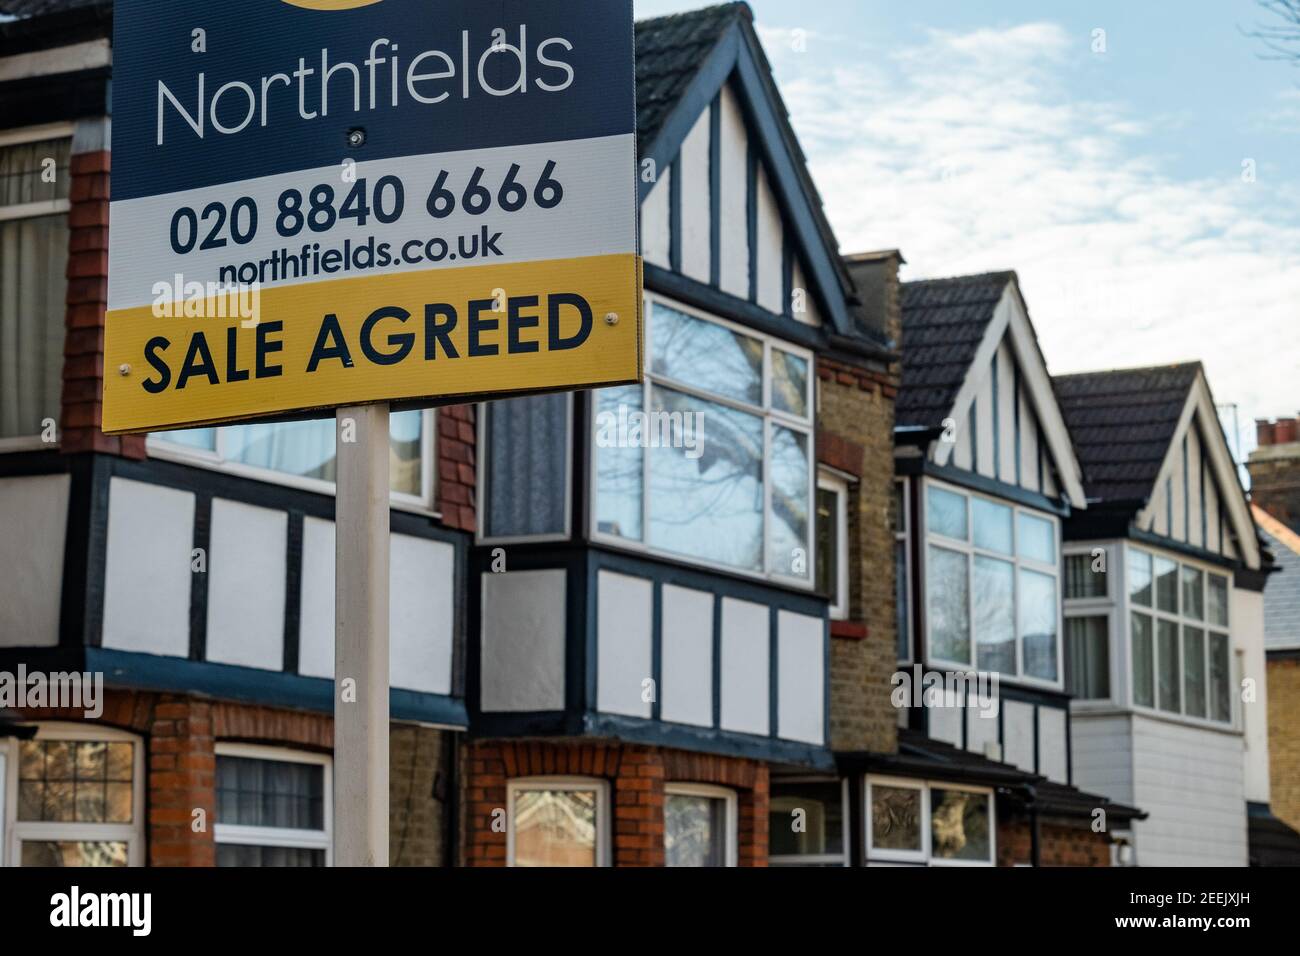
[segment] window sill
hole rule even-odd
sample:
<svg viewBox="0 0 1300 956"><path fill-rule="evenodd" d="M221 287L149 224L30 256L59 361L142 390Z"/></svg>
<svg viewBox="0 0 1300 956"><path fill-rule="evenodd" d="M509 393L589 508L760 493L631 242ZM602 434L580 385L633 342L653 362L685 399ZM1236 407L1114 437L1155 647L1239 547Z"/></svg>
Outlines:
<svg viewBox="0 0 1300 956"><path fill-rule="evenodd" d="M865 640L869 635L869 630L865 624L859 622L831 620L830 625L830 634L834 638L857 641Z"/></svg>

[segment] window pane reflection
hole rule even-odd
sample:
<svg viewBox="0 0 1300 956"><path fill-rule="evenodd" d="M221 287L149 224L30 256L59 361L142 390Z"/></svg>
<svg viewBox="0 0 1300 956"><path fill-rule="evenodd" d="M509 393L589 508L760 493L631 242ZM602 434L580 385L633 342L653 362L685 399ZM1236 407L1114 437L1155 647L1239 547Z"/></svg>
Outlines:
<svg viewBox="0 0 1300 956"><path fill-rule="evenodd" d="M600 532L634 540L642 539L642 495L644 451L639 444L628 440L622 444L597 442L597 484L596 521ZM602 415L614 415L616 420L642 410L642 386L635 385L595 391L597 419Z"/></svg>
<svg viewBox="0 0 1300 956"><path fill-rule="evenodd" d="M922 851L922 790L912 788L903 788L871 784L871 814L872 848L878 850L899 850Z"/></svg>
<svg viewBox="0 0 1300 956"><path fill-rule="evenodd" d="M975 631L977 646L977 665L979 669L1012 675L1016 674L1014 568L1011 563L976 555L974 568Z"/></svg>
<svg viewBox="0 0 1300 956"><path fill-rule="evenodd" d="M763 418L657 386L652 390L654 411L704 414L704 437L702 453L697 458L689 457L685 448L650 448L650 544L676 553L719 562L734 567L757 571L763 569Z"/></svg>
<svg viewBox="0 0 1300 956"><path fill-rule="evenodd" d="M759 340L740 335L715 323L703 321L656 302L652 314L651 340L653 373L725 397L757 406L762 404L762 377L763 343Z"/></svg>
<svg viewBox="0 0 1300 956"><path fill-rule="evenodd" d="M804 359L775 348L771 350L772 370L771 395L772 406L777 410L802 417L808 417L808 362Z"/></svg>
<svg viewBox="0 0 1300 956"><path fill-rule="evenodd" d="M991 856L988 795L933 788L931 792L931 855L936 858L958 860L989 861Z"/></svg>
<svg viewBox="0 0 1300 956"><path fill-rule="evenodd" d="M593 791L527 790L516 792L514 806L514 865L524 867L596 867L597 794Z"/></svg>
<svg viewBox="0 0 1300 956"><path fill-rule="evenodd" d="M932 653L938 659L962 663L970 663L969 581L966 555L932 545L929 549L929 558L927 570L927 604L931 630L930 643Z"/></svg>
<svg viewBox="0 0 1300 956"><path fill-rule="evenodd" d="M809 573L807 552L809 523L808 514L810 470L809 465L808 436L775 425L772 429L771 446L772 513L773 519L770 542L770 570L780 574L807 578Z"/></svg>
<svg viewBox="0 0 1300 956"><path fill-rule="evenodd" d="M671 867L719 867L727 865L726 848L727 841L726 801L718 798L677 794L668 794L665 798L665 838L665 865Z"/></svg>
<svg viewBox="0 0 1300 956"><path fill-rule="evenodd" d="M1029 676L1054 681L1058 675L1057 658L1058 608L1056 579L1050 576L1022 569L1020 573L1020 625L1023 643L1024 673Z"/></svg>

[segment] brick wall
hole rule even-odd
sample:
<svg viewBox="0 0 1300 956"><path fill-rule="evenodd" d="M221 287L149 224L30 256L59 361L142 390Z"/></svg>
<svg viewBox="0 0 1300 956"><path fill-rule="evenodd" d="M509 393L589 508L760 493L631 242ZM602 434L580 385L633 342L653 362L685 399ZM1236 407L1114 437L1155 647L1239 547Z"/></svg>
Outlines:
<svg viewBox="0 0 1300 956"><path fill-rule="evenodd" d="M441 408L438 412L438 477L437 508L448 526L472 533L476 530L475 510L476 458L475 405L461 405Z"/></svg>
<svg viewBox="0 0 1300 956"><path fill-rule="evenodd" d="M1273 814L1294 828L1300 829L1300 659L1275 656L1269 658L1267 666L1270 779L1270 804Z"/></svg>
<svg viewBox="0 0 1300 956"><path fill-rule="evenodd" d="M229 702L184 695L106 689L103 715L95 722L140 734L145 751L145 837L150 866L212 866L216 861L212 827L216 820L215 747L218 742L233 741L326 752L333 748L333 720L327 715ZM390 859L393 865L431 866L445 864L446 784L442 777L449 737L446 732L395 724L390 729ZM84 722L80 712L51 709L28 709L21 712L23 719ZM203 809L208 825L196 831L194 810Z"/></svg>
<svg viewBox="0 0 1300 956"><path fill-rule="evenodd" d="M1040 824L1040 866L1110 867L1110 839L1108 834L1093 832L1086 821L1056 822L1044 819ZM1006 820L999 820L997 836L997 864L1005 867L1030 863L1032 858L1032 824L1024 817L1016 816Z"/></svg>
<svg viewBox="0 0 1300 956"><path fill-rule="evenodd" d="M103 344L107 291L110 157L107 151L77 153L71 157L70 171L69 254L66 273L68 277L62 407L60 426L60 446L63 453L99 452L145 458L145 439L141 436L112 437L102 434Z"/></svg>
<svg viewBox="0 0 1300 956"><path fill-rule="evenodd" d="M738 861L740 866L767 866L768 766L754 761L605 741L504 741L482 740L468 742L462 749L462 863L471 866L504 866L507 858L507 833L494 821L503 820L507 804L507 784L514 779L539 776L572 776L602 779L609 784L611 857L614 866L664 866L664 783L708 783L736 790L738 801Z"/></svg>
<svg viewBox="0 0 1300 956"><path fill-rule="evenodd" d="M891 520L894 475L893 434L897 380L894 376L819 357L820 398L818 444L820 462L859 479L850 489L849 522L850 607L848 624L833 624L831 655L831 742L833 749L893 752L896 748L896 714L889 701L890 677L896 668L896 636L894 590L894 543Z"/></svg>

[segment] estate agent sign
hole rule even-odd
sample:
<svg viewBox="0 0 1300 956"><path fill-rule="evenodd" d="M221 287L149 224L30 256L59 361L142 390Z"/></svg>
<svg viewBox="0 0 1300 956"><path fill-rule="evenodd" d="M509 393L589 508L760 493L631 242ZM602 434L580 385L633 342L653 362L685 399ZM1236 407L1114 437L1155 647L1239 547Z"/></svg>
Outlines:
<svg viewBox="0 0 1300 956"><path fill-rule="evenodd" d="M110 252L103 428L113 434L292 414L374 402L404 402L622 383L641 377L641 286L638 254L632 0L503 0L117 0L115 17Z"/></svg>

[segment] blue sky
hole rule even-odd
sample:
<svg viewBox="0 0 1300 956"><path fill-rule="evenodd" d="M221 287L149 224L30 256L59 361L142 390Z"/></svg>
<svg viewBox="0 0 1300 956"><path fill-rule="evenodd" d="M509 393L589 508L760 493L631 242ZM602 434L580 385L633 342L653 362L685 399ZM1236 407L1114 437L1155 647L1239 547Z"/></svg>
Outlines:
<svg viewBox="0 0 1300 956"><path fill-rule="evenodd" d="M908 258L907 279L1015 267L1053 373L1202 359L1219 403L1238 403L1244 433L1253 417L1296 414L1300 399L1300 68L1263 58L1263 43L1242 33L1270 18L1253 0L1195 0L1183 3L1094 0L1087 4L914 0L906 5L878 0L751 0L757 24L844 252L898 246ZM702 4L676 0L635 0L638 18L691 9Z"/></svg>

